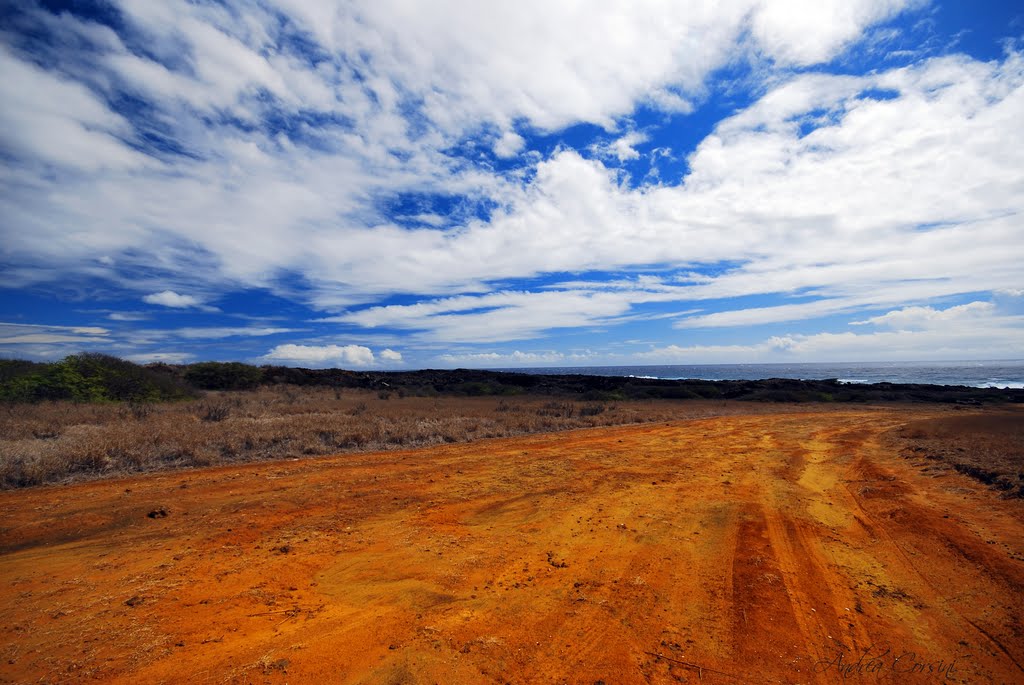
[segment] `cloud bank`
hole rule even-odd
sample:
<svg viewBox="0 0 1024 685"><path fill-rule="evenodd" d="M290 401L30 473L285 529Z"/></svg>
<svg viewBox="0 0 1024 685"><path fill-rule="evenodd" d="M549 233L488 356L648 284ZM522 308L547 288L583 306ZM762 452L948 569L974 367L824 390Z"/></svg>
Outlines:
<svg viewBox="0 0 1024 685"><path fill-rule="evenodd" d="M1022 287L1020 218L1024 209L1024 148L1012 144L1024 115L1024 59L1011 41L998 59L926 49L927 4L916 0L787 1L733 0L698 7L665 1L491 5L455 0L421 5L395 2L111 2L109 14L53 10L31 2L12 10L0 37L0 151L5 157L0 199L4 245L0 288L45 292L69 301L99 290L126 309L141 301L159 308L141 330L135 313L109 313L113 334L84 339L53 332L8 336L6 344L58 344L114 342L135 354L188 354L132 346L233 338L267 338L261 357L299 363L390 364L418 360L500 362L516 353L506 345L531 340L562 349L533 363L558 363L575 347L603 339L603 360L655 352L609 346L606 331L623 330L622 338L656 335L663 359L700 354L780 356L857 354L868 335L912 351L979 349L935 323L961 306L999 322L1000 345L1014 341L1015 306L999 298ZM298 308L287 320L242 326L227 317L255 313L238 303L255 295L275 302L262 316ZM154 329L168 315L221 317ZM436 352L443 345L469 346L465 353ZM854 324L892 328L868 334ZM358 340L340 347L324 340Z"/></svg>

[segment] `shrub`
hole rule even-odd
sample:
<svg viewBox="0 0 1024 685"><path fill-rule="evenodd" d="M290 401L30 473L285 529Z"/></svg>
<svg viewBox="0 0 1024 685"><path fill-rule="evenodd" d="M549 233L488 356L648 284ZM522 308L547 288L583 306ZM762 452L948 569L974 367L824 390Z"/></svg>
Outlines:
<svg viewBox="0 0 1024 685"><path fill-rule="evenodd" d="M96 353L83 353L70 356L58 362L47 364L34 364L30 362L16 362L5 364L0 375L0 399L21 402L36 402L49 400L146 402L179 399L194 396L194 391L178 378L108 355Z"/></svg>
<svg viewBox="0 0 1024 685"><path fill-rule="evenodd" d="M33 362L25 360L9 359L0 359L0 384L4 385L19 378L37 373L43 370L48 365L41 363Z"/></svg>
<svg viewBox="0 0 1024 685"><path fill-rule="evenodd" d="M256 388L263 380L264 374L263 369L238 362L202 362L189 365L185 372L185 379L194 386L206 390L240 390Z"/></svg>
<svg viewBox="0 0 1024 685"><path fill-rule="evenodd" d="M96 353L84 353L68 357L65 361L73 366L84 378L92 379L102 387L103 399L117 401L146 402L173 399L182 399L194 396L194 390L181 380L161 371L140 366L129 361L108 355Z"/></svg>
<svg viewBox="0 0 1024 685"><path fill-rule="evenodd" d="M224 404L209 404L200 406L199 417L204 421L215 422L219 422L227 419L230 414L230 410L228 406Z"/></svg>
<svg viewBox="0 0 1024 685"><path fill-rule="evenodd" d="M125 409L126 415L130 416L137 420L141 421L148 417L152 413L153 409L152 405L147 403L130 402Z"/></svg>
<svg viewBox="0 0 1024 685"><path fill-rule="evenodd" d="M572 404L567 402L560 402L552 401L544 404L536 412L539 417L558 417L571 418L574 412L574 408Z"/></svg>
<svg viewBox="0 0 1024 685"><path fill-rule="evenodd" d="M597 403L585 405L579 408L579 415L582 417L596 416L604 412L607 408L602 404Z"/></svg>
<svg viewBox="0 0 1024 685"><path fill-rule="evenodd" d="M496 388L489 383L474 381L455 385L452 389L455 393L470 396L485 396L497 394Z"/></svg>

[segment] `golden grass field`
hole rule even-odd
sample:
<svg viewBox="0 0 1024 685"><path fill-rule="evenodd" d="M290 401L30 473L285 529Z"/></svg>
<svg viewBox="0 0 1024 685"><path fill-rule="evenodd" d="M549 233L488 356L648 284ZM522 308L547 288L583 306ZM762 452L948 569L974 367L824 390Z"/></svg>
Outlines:
<svg viewBox="0 0 1024 685"><path fill-rule="evenodd" d="M227 683L606 683L1024 683L1024 505L927 456L974 429L973 446L1002 454L1016 449L1021 410L954 410L933 405L804 407L663 403L637 420L604 427L613 412L644 411L624 404L591 417L594 428L506 437L485 418L522 412L523 421L541 421L542 400L515 409L481 405L473 440L381 452L374 441L346 454L178 470L0 492L0 682ZM354 418L376 416L399 403L371 398ZM253 432L261 419L236 406L221 424L244 418ZM179 430L217 423L198 419Z"/></svg>
<svg viewBox="0 0 1024 685"><path fill-rule="evenodd" d="M716 401L664 401L587 402L535 397L401 397L396 393L358 390L277 386L248 391L208 392L201 400L144 404L54 402L0 405L0 487L16 487L154 471L360 451L380 451L554 431L736 413L780 411L778 405Z"/></svg>

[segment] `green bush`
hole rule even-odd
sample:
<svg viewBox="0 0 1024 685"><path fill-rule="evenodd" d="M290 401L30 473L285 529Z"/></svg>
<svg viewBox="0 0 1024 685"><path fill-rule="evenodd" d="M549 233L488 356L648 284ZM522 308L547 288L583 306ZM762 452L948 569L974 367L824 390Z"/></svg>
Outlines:
<svg viewBox="0 0 1024 685"><path fill-rule="evenodd" d="M84 402L107 401L146 402L180 399L196 396L194 390L177 378L109 355L94 353L84 353L70 356L58 362L41 364L17 360L3 364L0 373L0 400L19 402L35 402L53 400L68 400Z"/></svg>
<svg viewBox="0 0 1024 685"><path fill-rule="evenodd" d="M42 371L47 365L43 363L14 359L0 359L0 384L4 385L17 379L18 378Z"/></svg>
<svg viewBox="0 0 1024 685"><path fill-rule="evenodd" d="M39 370L13 378L3 384L2 396L4 400L33 402L53 400L98 401L104 399L103 387L96 379L82 374L74 358L69 357L59 362L43 365Z"/></svg>
<svg viewBox="0 0 1024 685"><path fill-rule="evenodd" d="M196 387L206 390L239 390L255 388L263 381L264 372L261 368L248 365L238 362L202 362L189 365L184 374L186 380Z"/></svg>

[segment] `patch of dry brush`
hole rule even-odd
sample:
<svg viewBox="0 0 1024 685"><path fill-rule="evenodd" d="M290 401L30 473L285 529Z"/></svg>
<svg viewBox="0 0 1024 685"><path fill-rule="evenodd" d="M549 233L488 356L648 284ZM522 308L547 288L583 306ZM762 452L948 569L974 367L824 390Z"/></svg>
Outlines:
<svg viewBox="0 0 1024 685"><path fill-rule="evenodd" d="M1010 411L990 411L910 422L887 437L903 455L911 459L926 472L938 475L952 469L982 482L1009 497L1024 498L1024 411L1018 409Z"/></svg>
<svg viewBox="0 0 1024 685"><path fill-rule="evenodd" d="M89 404L64 401L35 404L11 404L0 407L0 487L11 488L164 469L331 454L350 451L377 451L571 429L677 419L737 412L770 411L768 407L737 406L725 402L675 401L577 402L525 397L510 398L400 397L368 391L283 386L247 391L211 393L196 401L149 404Z"/></svg>

